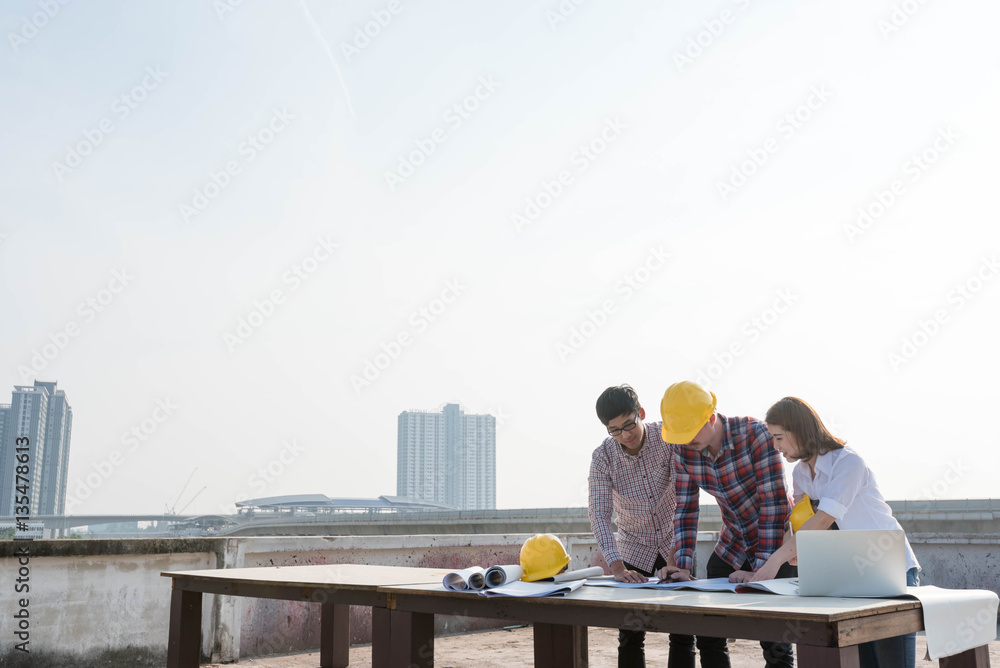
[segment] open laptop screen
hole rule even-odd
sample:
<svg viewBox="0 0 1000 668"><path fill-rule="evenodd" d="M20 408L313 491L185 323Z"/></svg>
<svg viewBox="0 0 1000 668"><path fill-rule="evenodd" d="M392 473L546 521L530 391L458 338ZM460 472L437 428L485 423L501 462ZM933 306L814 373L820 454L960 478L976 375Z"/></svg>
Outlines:
<svg viewBox="0 0 1000 668"><path fill-rule="evenodd" d="M797 552L800 596L881 597L892 597L906 594L906 577L905 534L903 530L849 530L829 531L807 530L795 534Z"/></svg>

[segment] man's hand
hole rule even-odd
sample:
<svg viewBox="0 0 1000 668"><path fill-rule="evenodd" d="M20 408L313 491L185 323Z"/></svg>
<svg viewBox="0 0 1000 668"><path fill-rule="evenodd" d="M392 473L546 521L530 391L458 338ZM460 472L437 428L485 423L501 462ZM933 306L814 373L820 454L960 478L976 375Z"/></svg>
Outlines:
<svg viewBox="0 0 1000 668"><path fill-rule="evenodd" d="M621 582L644 583L648 581L648 578L637 571L626 569L622 561L617 561L610 566L613 573L615 581Z"/></svg>
<svg viewBox="0 0 1000 668"><path fill-rule="evenodd" d="M750 581L755 582L763 580L770 580L776 578L779 565L772 563L774 560L768 560L759 570L754 573L752 578Z"/></svg>
<svg viewBox="0 0 1000 668"><path fill-rule="evenodd" d="M742 583L752 581L752 579L755 574L751 572L741 570L737 570L729 575L729 581L735 583Z"/></svg>
<svg viewBox="0 0 1000 668"><path fill-rule="evenodd" d="M661 580L670 581L689 581L695 578L693 578L689 569L682 569L675 566L668 565L660 569L657 575Z"/></svg>
<svg viewBox="0 0 1000 668"><path fill-rule="evenodd" d="M644 583L648 581L647 577L635 571L626 569L614 574L614 579L619 582Z"/></svg>

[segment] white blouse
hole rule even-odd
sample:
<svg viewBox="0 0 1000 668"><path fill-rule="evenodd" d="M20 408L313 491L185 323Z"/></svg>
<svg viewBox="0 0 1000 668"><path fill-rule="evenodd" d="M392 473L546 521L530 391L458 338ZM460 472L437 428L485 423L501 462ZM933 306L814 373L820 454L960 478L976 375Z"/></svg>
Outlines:
<svg viewBox="0 0 1000 668"><path fill-rule="evenodd" d="M793 470L793 500L797 502L807 493L812 501L819 500L818 509L834 517L840 530L890 530L903 528L893 516L891 509L879 491L874 475L860 456L848 446L818 456L814 464L815 478L811 477L808 464L801 460ZM908 541L904 539L905 543L907 569L920 567Z"/></svg>

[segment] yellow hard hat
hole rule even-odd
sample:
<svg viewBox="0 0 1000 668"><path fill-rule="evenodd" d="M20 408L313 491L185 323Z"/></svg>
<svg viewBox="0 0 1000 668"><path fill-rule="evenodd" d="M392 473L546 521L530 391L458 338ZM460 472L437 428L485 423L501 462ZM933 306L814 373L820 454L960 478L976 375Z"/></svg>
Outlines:
<svg viewBox="0 0 1000 668"><path fill-rule="evenodd" d="M660 405L662 421L662 438L669 443L683 445L691 442L713 414L717 403L716 396L693 381L682 381L672 385L666 390Z"/></svg>
<svg viewBox="0 0 1000 668"><path fill-rule="evenodd" d="M815 514L813 510L810 498L807 494L803 494L802 499L797 503L793 507L790 514L790 522L793 533L797 532L802 525Z"/></svg>
<svg viewBox="0 0 1000 668"><path fill-rule="evenodd" d="M554 534L536 534L525 541L520 552L520 564L524 572L521 580L530 582L554 576L563 570L570 562L570 558L560 540Z"/></svg>

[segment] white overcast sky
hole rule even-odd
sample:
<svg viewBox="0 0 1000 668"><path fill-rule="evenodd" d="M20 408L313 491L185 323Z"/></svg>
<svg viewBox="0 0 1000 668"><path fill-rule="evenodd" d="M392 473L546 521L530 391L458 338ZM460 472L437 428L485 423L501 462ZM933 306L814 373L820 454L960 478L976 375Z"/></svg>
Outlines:
<svg viewBox="0 0 1000 668"><path fill-rule="evenodd" d="M218 512L239 497L299 493L368 497L395 493L397 414L458 401L470 412L497 414L497 504L503 508L584 505L590 454L605 436L593 404L606 385L632 383L654 421L666 386L708 370L723 414L761 416L782 395L802 396L867 459L888 499L997 497L1000 291L997 198L1000 102L999 4L982 0L921 4L897 0L654 2L294 2L166 2L69 2L49 17L39 2L16 0L0 8L0 387L55 379L75 411L69 479L74 513L156 512L173 502L196 467L182 502L205 487L186 512ZM149 434L130 444L121 435L144 421ZM352 379L378 360L383 367L364 385ZM375 357L401 337L406 343L393 360ZM239 344L229 339L248 318L257 324ZM253 476L267 465L282 472L267 483ZM387 180L417 150L413 171ZM304 280L290 273L296 265L314 270ZM859 207L875 215L856 228Z"/></svg>

